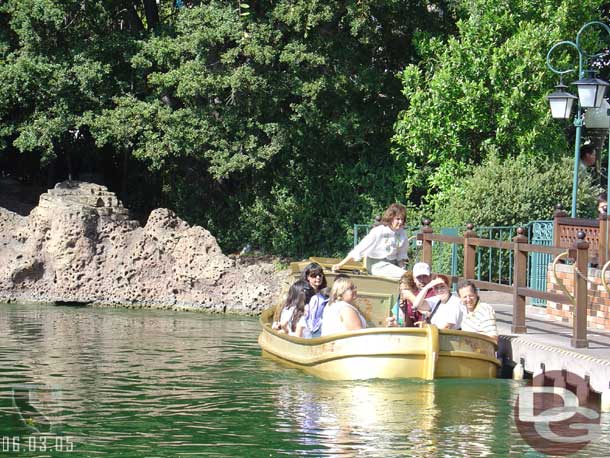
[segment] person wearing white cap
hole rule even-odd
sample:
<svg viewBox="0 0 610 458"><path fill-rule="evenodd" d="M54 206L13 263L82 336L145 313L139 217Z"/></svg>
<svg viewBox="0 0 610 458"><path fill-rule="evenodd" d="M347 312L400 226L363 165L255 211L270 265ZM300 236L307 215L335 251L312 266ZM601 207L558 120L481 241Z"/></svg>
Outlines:
<svg viewBox="0 0 610 458"><path fill-rule="evenodd" d="M365 256L367 269L371 274L399 280L405 272L403 268L408 256L408 238L404 229L406 214L406 209L402 204L394 203L385 210L380 225L373 228L348 254L342 261L332 266L333 271L339 270L342 266L350 261L359 261Z"/></svg>
<svg viewBox="0 0 610 458"><path fill-rule="evenodd" d="M421 290L430 282L431 278L431 268L427 263L423 262L417 262L413 267L413 276L417 287Z"/></svg>

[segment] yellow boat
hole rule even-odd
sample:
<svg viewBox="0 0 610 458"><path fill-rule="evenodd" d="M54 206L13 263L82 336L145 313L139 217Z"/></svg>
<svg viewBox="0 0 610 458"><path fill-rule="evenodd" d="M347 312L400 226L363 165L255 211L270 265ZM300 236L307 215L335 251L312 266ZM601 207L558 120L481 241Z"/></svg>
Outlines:
<svg viewBox="0 0 610 458"><path fill-rule="evenodd" d="M439 378L495 378L500 364L495 355L497 346L495 340L480 334L454 330L438 330L434 325L421 328L394 328L382 327L396 298L398 287L396 281L369 275L362 271L358 273L348 265L349 272L358 289L358 306L368 322L378 327L310 339L289 336L272 329L274 308L266 309L259 318L263 329L258 340L265 356L323 379L335 380L417 378L428 380ZM311 258L326 267L337 261L331 259ZM307 262L291 265L295 277ZM335 274L325 271L328 283L332 284Z"/></svg>

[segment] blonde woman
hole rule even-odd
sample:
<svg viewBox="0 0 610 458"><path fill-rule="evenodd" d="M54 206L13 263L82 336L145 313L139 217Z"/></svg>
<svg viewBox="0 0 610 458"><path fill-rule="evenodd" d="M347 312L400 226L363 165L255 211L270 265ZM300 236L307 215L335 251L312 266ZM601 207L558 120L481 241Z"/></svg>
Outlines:
<svg viewBox="0 0 610 458"><path fill-rule="evenodd" d="M329 302L323 312L321 336L366 328L366 321L354 304L357 297L357 288L349 277L339 275L336 278L331 289L330 294Z"/></svg>

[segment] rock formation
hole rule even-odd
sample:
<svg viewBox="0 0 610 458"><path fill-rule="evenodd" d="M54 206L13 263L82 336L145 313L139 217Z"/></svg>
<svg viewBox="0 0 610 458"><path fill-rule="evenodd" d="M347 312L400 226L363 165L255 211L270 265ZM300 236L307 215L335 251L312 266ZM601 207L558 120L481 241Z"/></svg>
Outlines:
<svg viewBox="0 0 610 458"><path fill-rule="evenodd" d="M214 237L202 227L189 225L167 209L157 209L151 213L145 226L129 219L128 212L117 198L103 186L81 182L61 182L40 197L39 205L26 217L0 208L0 301L72 302L185 309L201 309L210 311L255 314L278 301L290 280L287 272L277 272L273 264L265 263L241 267L222 253Z"/></svg>

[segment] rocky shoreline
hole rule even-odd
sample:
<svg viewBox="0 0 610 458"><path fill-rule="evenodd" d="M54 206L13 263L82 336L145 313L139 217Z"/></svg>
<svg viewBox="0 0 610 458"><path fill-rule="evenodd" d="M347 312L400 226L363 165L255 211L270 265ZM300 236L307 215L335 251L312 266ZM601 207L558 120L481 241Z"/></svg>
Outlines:
<svg viewBox="0 0 610 458"><path fill-rule="evenodd" d="M90 183L69 181L60 183L40 197L39 204L26 217L0 207L0 302L78 303L104 306L185 310L254 315L279 301L290 281L288 269L279 270L273 262L260 262L248 265L223 254L214 236L202 227L189 225L168 209L157 209L151 213L145 226L129 218L129 214L115 195L102 186Z"/></svg>

